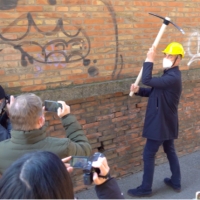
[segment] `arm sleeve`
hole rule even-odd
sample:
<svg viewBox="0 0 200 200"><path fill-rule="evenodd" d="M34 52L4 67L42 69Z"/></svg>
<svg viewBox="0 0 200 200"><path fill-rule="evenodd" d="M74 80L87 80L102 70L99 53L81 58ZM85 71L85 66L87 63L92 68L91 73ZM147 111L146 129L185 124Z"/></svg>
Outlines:
<svg viewBox="0 0 200 200"><path fill-rule="evenodd" d="M163 89L167 88L171 86L175 83L176 79L175 78L175 74L172 74L174 73L167 75L169 76L157 77L152 77L152 75L153 63L151 62L145 62L143 66L142 81L143 84L148 86L157 88L162 89Z"/></svg>
<svg viewBox="0 0 200 200"><path fill-rule="evenodd" d="M66 133L66 137L70 139L69 141L67 151L66 149L67 155L73 155L86 156L90 156L91 154L91 146L81 127L81 126L74 115L69 114L69 115L63 117L62 119L62 123L64 127Z"/></svg>
<svg viewBox="0 0 200 200"><path fill-rule="evenodd" d="M121 191L115 179L113 178L112 178L100 185L96 185L95 188L96 193L98 198L101 199L124 199L123 193Z"/></svg>
<svg viewBox="0 0 200 200"><path fill-rule="evenodd" d="M150 94L152 90L152 88L141 88L140 86L138 93L135 94L136 96L149 97Z"/></svg>

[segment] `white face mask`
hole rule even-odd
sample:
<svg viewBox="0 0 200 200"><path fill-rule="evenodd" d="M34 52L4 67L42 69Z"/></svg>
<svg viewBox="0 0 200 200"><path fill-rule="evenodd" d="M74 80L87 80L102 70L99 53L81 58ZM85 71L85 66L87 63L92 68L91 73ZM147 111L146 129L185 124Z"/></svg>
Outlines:
<svg viewBox="0 0 200 200"><path fill-rule="evenodd" d="M170 59L164 58L163 61L163 67L164 69L171 68L173 64L172 61L168 60Z"/></svg>

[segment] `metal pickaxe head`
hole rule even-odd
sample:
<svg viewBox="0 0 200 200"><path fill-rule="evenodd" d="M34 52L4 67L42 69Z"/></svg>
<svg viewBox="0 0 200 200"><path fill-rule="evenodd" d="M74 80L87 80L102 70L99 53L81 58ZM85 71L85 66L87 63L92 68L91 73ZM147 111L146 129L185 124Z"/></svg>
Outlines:
<svg viewBox="0 0 200 200"><path fill-rule="evenodd" d="M163 23L166 25L168 25L170 23L174 25L182 34L186 34L185 33L182 28L181 28L171 21L171 19L167 17L164 18L164 17L151 13L149 13L149 14L157 17L163 19Z"/></svg>

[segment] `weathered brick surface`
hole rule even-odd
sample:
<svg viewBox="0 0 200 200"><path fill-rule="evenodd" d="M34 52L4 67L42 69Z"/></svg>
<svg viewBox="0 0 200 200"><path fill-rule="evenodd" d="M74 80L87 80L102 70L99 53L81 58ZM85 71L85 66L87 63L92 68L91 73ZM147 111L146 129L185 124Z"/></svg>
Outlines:
<svg viewBox="0 0 200 200"><path fill-rule="evenodd" d="M143 165L142 156L143 148L145 143L145 139L141 137L142 133L144 119L146 110L147 98L136 97L130 98L127 94L121 93L115 93L117 94L107 95L74 101L69 101L68 104L71 105L71 112L75 114L82 126L90 142L94 152L99 151L103 152L107 157L111 170L112 176L119 177L140 171ZM179 109L179 122L180 126L179 133L179 139L175 141L177 152L180 157L200 149L200 116L199 107L200 105L199 100L200 96L199 89L199 81L194 82L183 82L183 92L181 98ZM61 137L65 136L64 132L56 115L53 116L47 112L47 122L49 125L49 131L51 136ZM74 177L79 177L79 182L74 179L75 191L76 191L86 188L83 184L82 179L82 173L74 172ZM162 148L160 148L156 158L156 164L158 165L167 161L167 160ZM89 111L88 108L94 108ZM92 121L90 116L92 116Z"/></svg>
<svg viewBox="0 0 200 200"><path fill-rule="evenodd" d="M142 152L145 139L141 137L146 108L146 98L135 97L130 99L128 93L127 78L135 78L139 71L148 49L154 40L162 23L160 19L150 16L147 12L153 12L164 17L167 16L184 29L186 33L184 36L170 24L166 30L158 47L157 60L154 67L153 74L157 74L160 70L162 58L161 50L171 41L177 41L182 43L186 52L186 56L181 66L181 70L190 70L184 73L184 84L183 93L179 109L180 129L180 136L176 143L178 154L181 156L200 149L199 129L200 125L199 114L200 79L199 72L199 39L200 1L190 1L181 0L176 2L163 0L164 1L118 0L32 0L0 0L0 84L4 86L9 94L18 94L22 92L39 92L43 99L50 99L57 100L64 95L67 102L71 107L72 113L76 115L92 145L93 151L103 151L108 159L113 176L117 177L136 172L142 169ZM60 121L56 115L46 114L46 120L49 125L48 134L57 137L66 137ZM81 178L82 171L77 171L74 176L75 191L85 188ZM166 161L163 151L159 150L155 164L159 164ZM103 81L109 81L106 86ZM89 97L97 95L99 97ZM117 84L113 83L118 80Z"/></svg>
<svg viewBox="0 0 200 200"><path fill-rule="evenodd" d="M40 91L48 89L60 88L83 84L113 80L136 76L145 57L146 52L153 42L162 23L160 19L149 15L148 12L154 12L159 15L171 17L173 21L182 27L186 33L183 37L171 24L167 29L158 48L158 58L162 56L161 50L171 41L175 40L181 42L186 50L186 58L182 65L182 69L188 69L187 63L194 68L198 68L199 61L197 55L199 37L198 24L200 20L199 12L200 8L200 2L196 1L191 2L183 0L177 2L167 1L152 1L148 0L144 1L136 0L132 1L128 0L121 1L99 0L80 0L76 1L68 0L56 0L52 1L46 0L1 0L0 5L0 11L1 15L0 22L0 74L1 76L0 83L10 91L21 92ZM160 68L156 65L153 73L156 74ZM160 64L158 60L156 64Z"/></svg>

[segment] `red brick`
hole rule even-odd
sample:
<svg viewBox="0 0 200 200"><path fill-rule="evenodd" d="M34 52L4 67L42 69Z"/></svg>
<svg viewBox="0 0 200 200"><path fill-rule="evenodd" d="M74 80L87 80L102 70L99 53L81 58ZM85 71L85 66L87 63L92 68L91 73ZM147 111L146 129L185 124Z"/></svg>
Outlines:
<svg viewBox="0 0 200 200"><path fill-rule="evenodd" d="M86 24L104 24L104 20L102 19L85 19L83 23Z"/></svg>
<svg viewBox="0 0 200 200"><path fill-rule="evenodd" d="M49 125L61 124L59 123L61 123L60 119L54 119L50 121L49 120Z"/></svg>
<svg viewBox="0 0 200 200"><path fill-rule="evenodd" d="M24 92L29 92L34 91L45 90L46 89L46 85L34 85L36 86L32 86L22 87L21 91Z"/></svg>
<svg viewBox="0 0 200 200"><path fill-rule="evenodd" d="M138 108L142 107L146 107L147 106L147 102L142 102L144 103L140 103L136 104L137 109Z"/></svg>
<svg viewBox="0 0 200 200"><path fill-rule="evenodd" d="M83 120L78 120L81 125L86 124L86 120L82 119Z"/></svg>
<svg viewBox="0 0 200 200"><path fill-rule="evenodd" d="M171 7L184 7L184 3L182 2L168 2L168 6Z"/></svg>
<svg viewBox="0 0 200 200"><path fill-rule="evenodd" d="M90 135L87 135L87 137L88 139L97 138L103 135L101 134L103 133L94 133Z"/></svg>
<svg viewBox="0 0 200 200"><path fill-rule="evenodd" d="M17 6L16 11L19 12L25 12L23 11L30 12L34 12L43 11L43 7L41 6Z"/></svg>
<svg viewBox="0 0 200 200"><path fill-rule="evenodd" d="M109 114L111 115L100 116L96 117L97 121L105 120L114 118L114 114Z"/></svg>
<svg viewBox="0 0 200 200"><path fill-rule="evenodd" d="M93 127L97 127L99 124L99 122L94 122L96 123L92 123L84 125L83 126L84 130L85 129Z"/></svg>
<svg viewBox="0 0 200 200"><path fill-rule="evenodd" d="M117 0L109 2L109 7L114 10L116 17L115 23L106 5L101 0L57 0L55 5L49 5L48 0L23 1L21 0L15 9L7 10L1 10L0 33L7 39L19 39L27 32L27 12L30 12L39 29L50 33L54 30L59 19L63 20L63 28L68 34L75 35L81 26L81 31L76 37L85 40L74 45L71 43L65 48L68 56L73 51L81 54L71 57L67 63L58 63L48 64L35 62L32 64L28 62L26 67L21 66L21 52L8 44L2 44L0 49L1 75L0 82L6 89L8 93L35 92L39 95L47 90L55 90L60 87L65 88L83 84L93 84L101 82L122 80L130 78L134 79L138 75L145 53L152 44L151 38L155 38L161 25L159 19L149 15L148 12L154 12L160 15L175 18L178 24L185 23L189 32L198 26L200 19L199 14L200 8L196 7L197 0L191 1L152 1L142 0L130 1L126 0L122 1ZM80 99L75 99L67 102L71 107L72 114L76 116L79 122L84 127L84 132L92 145L93 153L103 149L106 156L111 165L111 171L116 176L122 176L142 170L142 154L145 142L142 134L148 98L137 97L129 98L129 85L111 93L100 96L97 90L96 96ZM183 73L192 80L183 80L183 91L179 108L179 121L180 127L179 138L176 142L177 153L181 156L199 150L200 140L200 124L199 120L200 114L199 100L200 96L200 82L196 76L200 62L196 61L189 67L186 62L182 62L181 70L190 70ZM62 39L67 42L71 39L60 32L50 35L41 35L33 25L24 41L12 41L13 44L22 44L22 49L35 58L41 57L41 48L31 42L37 42L43 46L52 40ZM161 52L171 40L177 41L185 45L190 36L183 37L171 27L163 36L158 48L156 61L153 72L153 76L161 72L160 64L162 59ZM45 113L48 135L60 138L65 138L65 132L60 120L57 116ZM85 189L82 177L82 171L78 171L73 184L77 190ZM167 161L162 149L157 153L156 160L157 165ZM100 71L96 77L91 77L87 70L94 66ZM190 52L195 55L197 39L193 36ZM62 46L49 45L46 50L50 51L62 50ZM90 63L87 67L83 65L83 59L90 59ZM57 53L50 57L58 61L60 57ZM116 24L118 28L118 44L116 40ZM22 43L25 41L31 41L30 45ZM87 56L85 54L89 48L90 52ZM88 45L87 36L90 42L90 48ZM116 76L112 76L114 70ZM119 53L116 59L116 52Z"/></svg>
<svg viewBox="0 0 200 200"><path fill-rule="evenodd" d="M151 2L147 1L134 1L133 4L135 6L143 6L145 7L148 6L146 7L151 6Z"/></svg>
<svg viewBox="0 0 200 200"><path fill-rule="evenodd" d="M74 5L84 5L85 4L85 0L63 0L63 4L67 5L71 5L69 6Z"/></svg>
<svg viewBox="0 0 200 200"><path fill-rule="evenodd" d="M124 117L120 117L112 119L112 122L118 122L124 120L126 120L130 117L128 116L122 116Z"/></svg>
<svg viewBox="0 0 200 200"><path fill-rule="evenodd" d="M57 124L59 125L54 125L55 130L60 130L60 129L64 130L64 128L62 124Z"/></svg>
<svg viewBox="0 0 200 200"><path fill-rule="evenodd" d="M19 80L19 76L18 75L14 75L10 76L12 75L8 76L4 75L5 76L1 76L0 81L1 82L6 82L15 81Z"/></svg>
<svg viewBox="0 0 200 200"><path fill-rule="evenodd" d="M129 150L130 148L130 146L127 146L119 148L115 151L117 152L120 152Z"/></svg>
<svg viewBox="0 0 200 200"><path fill-rule="evenodd" d="M76 105L71 105L70 108L72 110L76 110L81 108L81 104L74 104Z"/></svg>
<svg viewBox="0 0 200 200"><path fill-rule="evenodd" d="M98 102L96 101L92 102L88 102L84 103L81 104L82 108L84 108L98 105Z"/></svg>

